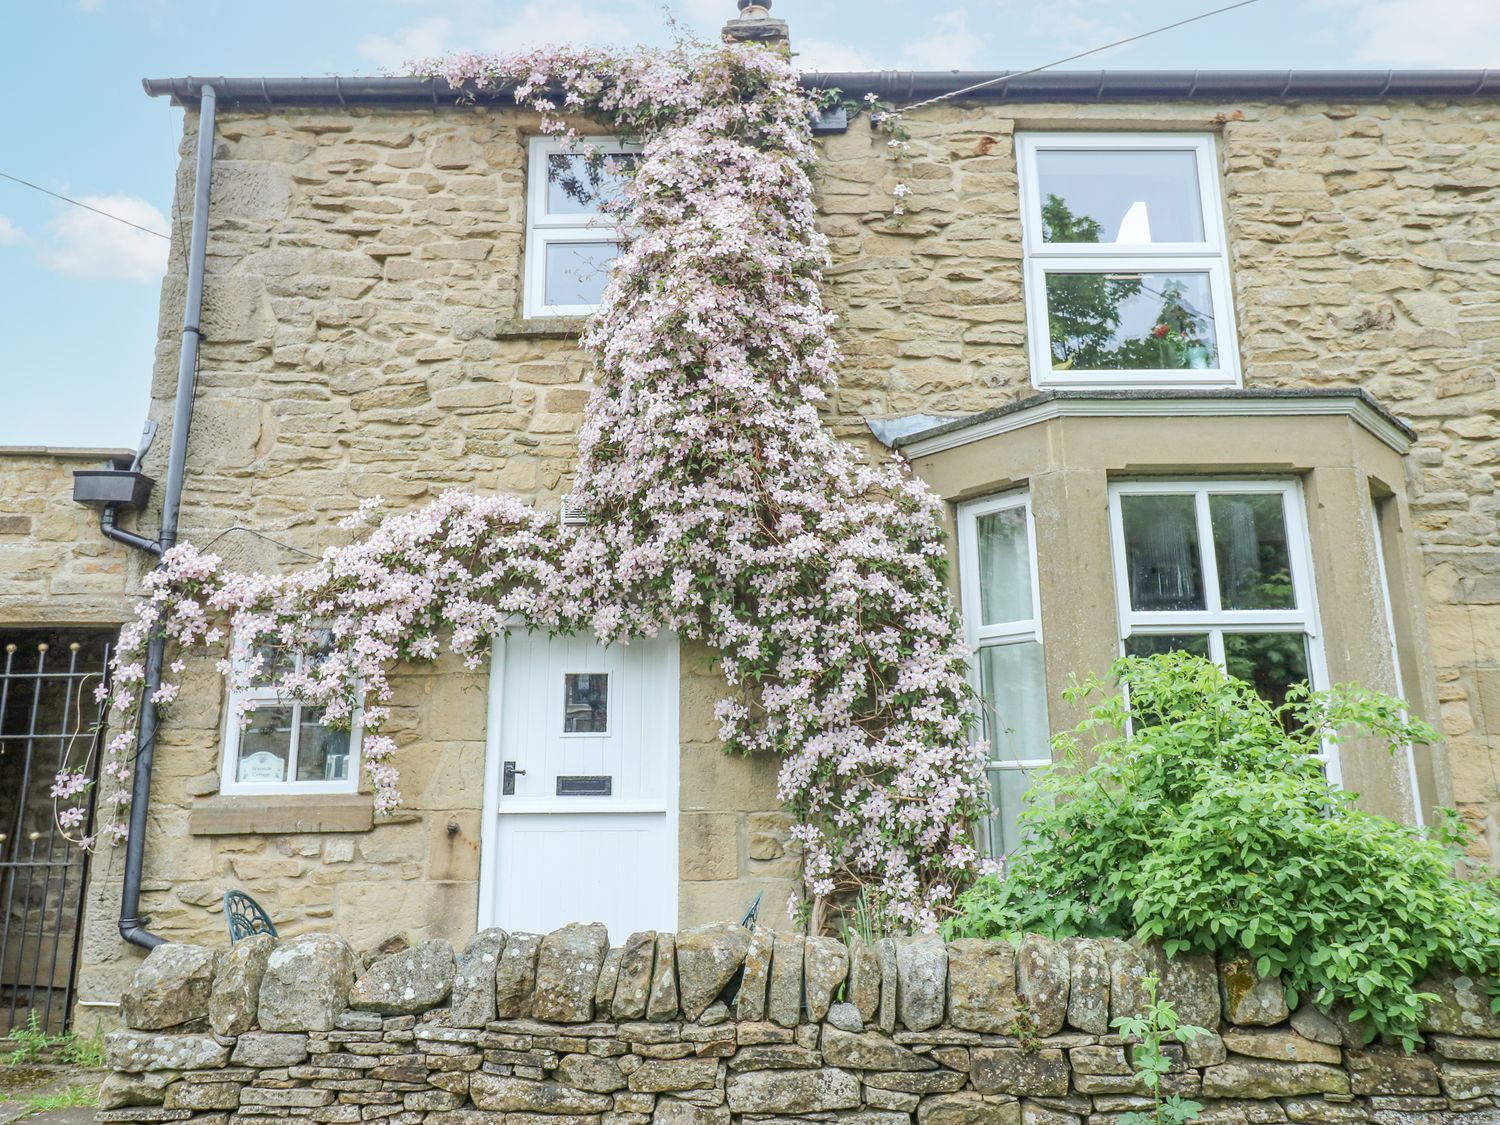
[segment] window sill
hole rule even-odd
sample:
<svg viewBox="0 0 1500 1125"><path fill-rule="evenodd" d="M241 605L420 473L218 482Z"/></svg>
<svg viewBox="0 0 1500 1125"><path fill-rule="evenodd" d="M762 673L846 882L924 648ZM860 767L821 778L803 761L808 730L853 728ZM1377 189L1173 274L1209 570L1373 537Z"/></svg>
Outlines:
<svg viewBox="0 0 1500 1125"><path fill-rule="evenodd" d="M492 336L496 339L571 339L581 336L587 317L541 317L495 320Z"/></svg>
<svg viewBox="0 0 1500 1125"><path fill-rule="evenodd" d="M315 833L322 832L368 832L374 827L373 797L364 794L307 795L278 794L254 796L217 796L194 804L189 815L189 834L195 836Z"/></svg>

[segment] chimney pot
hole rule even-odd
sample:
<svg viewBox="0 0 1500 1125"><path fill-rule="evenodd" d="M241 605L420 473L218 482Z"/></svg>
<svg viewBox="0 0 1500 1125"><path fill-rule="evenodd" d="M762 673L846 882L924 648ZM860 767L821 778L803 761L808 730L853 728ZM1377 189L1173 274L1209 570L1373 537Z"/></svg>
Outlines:
<svg viewBox="0 0 1500 1125"><path fill-rule="evenodd" d="M786 22L770 17L771 0L737 0L739 14L725 25L722 31L722 38L725 43L741 42L754 43L786 51L790 50L790 38Z"/></svg>

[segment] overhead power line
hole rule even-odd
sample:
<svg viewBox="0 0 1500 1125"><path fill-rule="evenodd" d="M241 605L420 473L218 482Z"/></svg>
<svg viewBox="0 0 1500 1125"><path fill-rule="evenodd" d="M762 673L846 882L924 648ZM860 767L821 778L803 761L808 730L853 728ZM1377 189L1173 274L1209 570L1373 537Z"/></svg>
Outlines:
<svg viewBox="0 0 1500 1125"><path fill-rule="evenodd" d="M1083 58L1216 16L1223 13L1259 2L1259 0L1238 0L1232 3L1106 44L1086 50L1025 70L1000 76L957 90L945 93L904 107L897 112L904 113L995 85L1031 75Z"/></svg>
<svg viewBox="0 0 1500 1125"><path fill-rule="evenodd" d="M125 225L142 232L170 241L167 234L137 224L120 216L51 190L19 177L0 171L0 178L16 183Z"/></svg>

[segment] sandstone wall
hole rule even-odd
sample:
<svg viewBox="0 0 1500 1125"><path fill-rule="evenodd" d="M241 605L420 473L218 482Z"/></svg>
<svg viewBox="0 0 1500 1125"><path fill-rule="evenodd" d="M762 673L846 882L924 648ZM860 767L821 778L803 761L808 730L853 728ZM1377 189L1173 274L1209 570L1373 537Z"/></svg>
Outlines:
<svg viewBox="0 0 1500 1125"><path fill-rule="evenodd" d="M1363 384L1420 430L1409 485L1426 559L1430 625L1457 801L1472 822L1496 836L1493 734L1500 717L1500 553L1496 549L1494 343L1500 336L1495 237L1496 111L1485 105L1392 104L1011 106L939 107L912 116L913 159L898 173L865 121L827 140L819 202L835 258L827 286L848 360L831 420L854 436L866 415L980 410L1028 393L1013 136L1016 128L1191 128L1219 133L1243 369L1248 386ZM537 121L519 110L482 108L222 111L217 148L201 368L183 513L183 533L243 566L287 568L343 537L333 523L376 493L395 511L425 503L446 487L505 491L551 506L566 489L589 380L570 325L520 321L525 139ZM484 681L445 663L399 676L396 725L411 814L371 827L358 808L333 831L306 831L267 816L256 831L229 831L214 811L223 689L210 661L199 662L162 740L147 857L146 909L166 935L204 941L222 932L215 902L228 885L261 896L287 931L336 922L364 950L390 936L462 938L473 925ZM707 709L716 679L706 655L683 654L681 924L737 916L759 889L775 922L795 865L774 794L774 764L719 756ZM139 956L114 935L114 856L101 865L84 981L93 1003L111 1003ZM152 416L168 419L185 269L180 236L165 284ZM188 113L174 230L184 236L197 117ZM904 221L890 219L888 189L900 177L913 187ZM147 467L160 473L164 442Z"/></svg>
<svg viewBox="0 0 1500 1125"><path fill-rule="evenodd" d="M1137 1044L1113 1032L1111 1020L1142 1013L1151 973L1181 1018L1206 1033L1165 1047L1172 1065L1163 1089L1202 1101L1205 1122L1410 1125L1494 1118L1500 1072L1500 1027L1478 982L1463 977L1435 979L1422 1050L1363 1045L1357 1028L1305 1006L1289 1014L1279 980L1258 978L1240 961L1216 966L1210 957L1163 958L1157 948L1118 941L955 941L927 937L844 944L722 924L671 935L643 933L612 949L602 926L573 925L545 936L484 931L460 952L432 941L363 966L334 934L252 938L226 951L171 945L153 951L123 999L129 1027L105 1038L112 1074L103 1086L101 1123L189 1121L212 1125L388 1120L403 1125L723 1125L808 1119L866 1125L1105 1125L1152 1105L1136 1067Z"/></svg>
<svg viewBox="0 0 1500 1125"><path fill-rule="evenodd" d="M73 469L104 468L111 457L132 457L130 451L33 447L0 447L0 627L90 624L116 625L130 617L127 593L128 548L105 539L98 531L98 509L72 503Z"/></svg>

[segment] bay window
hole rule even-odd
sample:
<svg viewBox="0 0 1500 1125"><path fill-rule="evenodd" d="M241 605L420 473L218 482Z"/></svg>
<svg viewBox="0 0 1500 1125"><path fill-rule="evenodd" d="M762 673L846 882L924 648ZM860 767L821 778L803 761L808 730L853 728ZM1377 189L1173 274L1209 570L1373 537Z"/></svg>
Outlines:
<svg viewBox="0 0 1500 1125"><path fill-rule="evenodd" d="M1236 385L1238 373L1223 225L1212 137L1194 134L1109 134L1032 133L1017 135L1026 287L1033 381L1040 387L1164 387Z"/></svg>
<svg viewBox="0 0 1500 1125"><path fill-rule="evenodd" d="M1048 715L1033 531L1028 494L1019 492L962 505L959 511L960 578L966 631L974 655L974 673L981 706L980 732L989 744L988 776L994 813L979 836L989 855L1009 854L1020 843L1015 823L1033 770L1050 763Z"/></svg>
<svg viewBox="0 0 1500 1125"><path fill-rule="evenodd" d="M1325 687L1301 492L1295 482L1263 480L1117 482L1109 488L1122 651L1138 657L1179 650L1208 658L1237 678L1250 682L1272 706L1284 702L1288 689L1301 682Z"/></svg>

